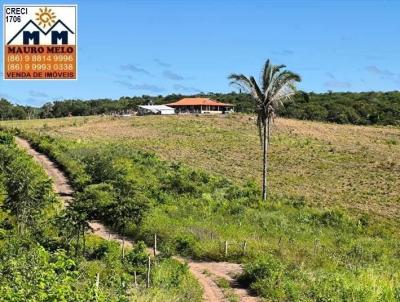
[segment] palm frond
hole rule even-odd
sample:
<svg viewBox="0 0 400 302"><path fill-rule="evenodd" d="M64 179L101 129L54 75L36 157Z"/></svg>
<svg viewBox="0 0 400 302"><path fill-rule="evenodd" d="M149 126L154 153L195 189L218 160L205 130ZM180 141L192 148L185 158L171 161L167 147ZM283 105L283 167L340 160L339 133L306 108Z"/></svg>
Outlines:
<svg viewBox="0 0 400 302"><path fill-rule="evenodd" d="M301 77L297 74L290 71L285 70L278 74L274 80L274 84L271 91L269 96L271 101L276 107L283 104L283 102L288 100L295 94L296 90L295 82L301 81Z"/></svg>
<svg viewBox="0 0 400 302"><path fill-rule="evenodd" d="M264 93L265 91L265 90L268 85L270 70L271 64L269 59L267 59L267 61L265 63L261 73L260 82L262 83L262 87Z"/></svg>
<svg viewBox="0 0 400 302"><path fill-rule="evenodd" d="M232 74L228 76L229 77L227 78L231 80L230 85L235 84L247 89L248 90L252 89L251 88L251 84L250 81L245 75L241 74Z"/></svg>
<svg viewBox="0 0 400 302"><path fill-rule="evenodd" d="M264 94L267 95L273 81L276 76L280 71L281 69L286 67L286 65L271 65L268 59L266 63L264 66L262 78L262 85Z"/></svg>
<svg viewBox="0 0 400 302"><path fill-rule="evenodd" d="M301 77L297 74L287 70L282 70L287 66L283 65L275 65L271 64L270 60L267 60L264 65L261 75L260 81L261 87L257 82L253 76L247 77L242 74L232 74L228 77L231 81L231 84L235 84L247 90L252 96L255 101L256 108L258 133L260 138L260 142L263 143L263 138L262 131L266 128L267 121L272 122L275 118L275 113L276 109L295 94L296 90L296 82L301 82Z"/></svg>
<svg viewBox="0 0 400 302"><path fill-rule="evenodd" d="M249 79L252 85L254 91L257 96L259 104L260 102L261 104L264 100L264 95L260 89L258 84L253 76L252 75Z"/></svg>
<svg viewBox="0 0 400 302"><path fill-rule="evenodd" d="M231 80L230 85L235 84L247 90L253 97L256 103L256 104L262 102L263 96L260 90L258 85L254 79L253 77L248 78L242 74L232 74L227 78Z"/></svg>

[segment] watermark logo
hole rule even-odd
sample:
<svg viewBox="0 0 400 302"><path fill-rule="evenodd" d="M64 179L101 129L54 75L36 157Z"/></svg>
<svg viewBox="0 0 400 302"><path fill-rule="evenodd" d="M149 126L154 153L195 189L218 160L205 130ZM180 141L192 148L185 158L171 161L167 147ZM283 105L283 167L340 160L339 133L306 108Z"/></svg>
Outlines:
<svg viewBox="0 0 400 302"><path fill-rule="evenodd" d="M52 25L55 23L56 17L55 13L53 12L51 8L49 8L45 7L44 9L40 8L38 13L37 11L36 16L37 16L36 20L39 26L43 26L43 28L46 28L47 25L51 26Z"/></svg>
<svg viewBox="0 0 400 302"><path fill-rule="evenodd" d="M56 5L52 6L44 5L4 5L4 79L77 79L77 5Z"/></svg>

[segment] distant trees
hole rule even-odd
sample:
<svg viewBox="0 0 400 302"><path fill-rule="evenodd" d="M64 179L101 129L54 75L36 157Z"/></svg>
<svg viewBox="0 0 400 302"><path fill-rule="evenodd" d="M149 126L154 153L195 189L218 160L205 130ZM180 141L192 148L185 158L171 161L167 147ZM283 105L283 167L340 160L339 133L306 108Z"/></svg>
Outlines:
<svg viewBox="0 0 400 302"><path fill-rule="evenodd" d="M308 93L309 98L306 100L299 93L295 96L294 101L287 104L278 110L278 114L286 117L307 120L325 121L342 124L369 125L377 124L380 125L400 125L400 92L394 91L392 92L368 92L354 93L350 92L336 93Z"/></svg>
<svg viewBox="0 0 400 302"><path fill-rule="evenodd" d="M263 152L263 165L262 198L265 202L267 198L267 181L268 159L268 148L270 137L270 126L276 114L277 108L285 102L290 100L296 91L295 83L302 81L299 75L287 70L282 70L286 65L275 65L271 64L270 60L267 60L264 66L259 85L253 76L247 77L242 74L231 74L228 78L232 81L231 83L236 84L248 91L254 100L255 111L257 115L257 125L259 130L259 134Z"/></svg>
<svg viewBox="0 0 400 302"><path fill-rule="evenodd" d="M396 91L388 92L363 92L359 93L349 92L307 93L307 97L300 91L293 96L294 102L289 102L283 107L278 108L276 112L278 116L307 120L312 120L361 125L369 125L373 124L384 125L400 125L400 92ZM236 104L236 112L254 113L255 111L251 94L246 93L211 93L192 95L173 94L165 96L136 96L132 97L124 96L117 100L106 99L82 100L69 100L49 102L38 108L15 105L4 99L0 100L0 120L64 117L71 115L78 116L118 113L130 110L136 110L139 105L151 103L156 104L165 104L173 102L185 97L208 97L221 102Z"/></svg>
<svg viewBox="0 0 400 302"><path fill-rule="evenodd" d="M49 102L47 102L41 107L40 118L50 118L54 117L53 110L53 103Z"/></svg>
<svg viewBox="0 0 400 302"><path fill-rule="evenodd" d="M11 104L10 102L2 98L1 100L0 98L0 120L17 119L25 119L28 117L30 110L29 112L30 107L25 107Z"/></svg>

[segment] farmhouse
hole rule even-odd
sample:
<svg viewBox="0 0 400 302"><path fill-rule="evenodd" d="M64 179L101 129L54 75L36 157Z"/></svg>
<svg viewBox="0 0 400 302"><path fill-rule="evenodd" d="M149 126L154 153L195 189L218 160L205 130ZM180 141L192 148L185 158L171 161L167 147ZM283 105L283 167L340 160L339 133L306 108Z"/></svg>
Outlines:
<svg viewBox="0 0 400 302"><path fill-rule="evenodd" d="M212 100L208 98L185 98L173 103L167 104L169 107L176 108L176 112L181 113L190 113L211 114L222 114L232 112L234 111L234 106L236 105L231 104L223 103Z"/></svg>
<svg viewBox="0 0 400 302"><path fill-rule="evenodd" d="M138 115L170 115L175 114L175 109L167 106L165 105L142 105L138 106Z"/></svg>

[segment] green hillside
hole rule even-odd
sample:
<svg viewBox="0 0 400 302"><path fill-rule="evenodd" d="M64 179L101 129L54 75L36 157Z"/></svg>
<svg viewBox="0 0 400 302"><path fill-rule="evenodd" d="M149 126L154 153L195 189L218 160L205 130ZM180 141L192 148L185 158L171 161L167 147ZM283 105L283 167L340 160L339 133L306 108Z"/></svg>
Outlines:
<svg viewBox="0 0 400 302"><path fill-rule="evenodd" d="M83 211L105 222L116 230L129 234L133 238L150 243L154 233L158 233L160 248L167 255L176 254L201 259L242 262L246 268L240 280L269 301L398 301L400 297L400 275L398 226L399 210L399 154L400 133L398 128L347 126L280 119L276 122L271 148L271 196L266 204L259 202L260 153L257 135L252 116L234 115L230 117L197 117L193 116L118 118L98 117L9 122L2 123L2 127L16 127L40 150L58 162L70 176L83 204L87 204Z"/></svg>

